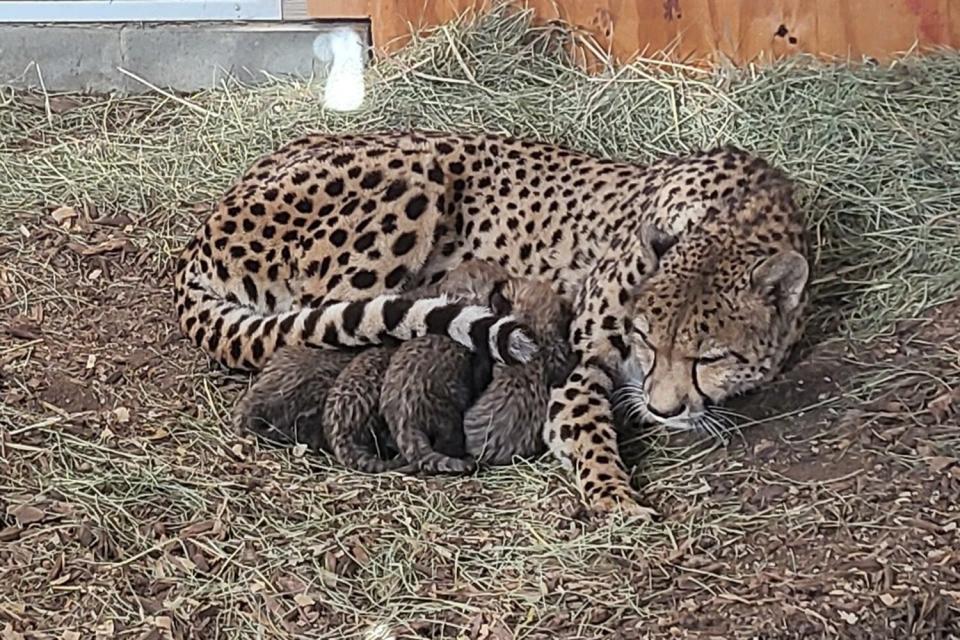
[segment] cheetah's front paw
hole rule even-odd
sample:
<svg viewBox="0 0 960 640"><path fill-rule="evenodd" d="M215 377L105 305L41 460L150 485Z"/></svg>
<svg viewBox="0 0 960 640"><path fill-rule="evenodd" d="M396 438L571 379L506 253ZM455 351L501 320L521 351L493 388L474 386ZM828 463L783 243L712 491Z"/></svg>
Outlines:
<svg viewBox="0 0 960 640"><path fill-rule="evenodd" d="M588 498L588 506L595 515L605 515L615 513L621 513L631 517L635 517L648 522L655 522L661 519L660 514L654 509L641 503L635 493L627 487L616 487L612 492L602 496L598 495Z"/></svg>

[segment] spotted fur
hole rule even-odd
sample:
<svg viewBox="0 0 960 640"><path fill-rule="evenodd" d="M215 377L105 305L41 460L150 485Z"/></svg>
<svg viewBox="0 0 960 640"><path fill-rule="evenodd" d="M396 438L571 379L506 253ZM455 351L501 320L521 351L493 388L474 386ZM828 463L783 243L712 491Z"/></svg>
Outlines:
<svg viewBox="0 0 960 640"><path fill-rule="evenodd" d="M176 267L175 300L181 330L214 359L233 369L260 370L273 352L286 344L302 344L331 350L382 343L387 338L406 340L427 334L444 335L475 351L489 352L498 362L527 361L536 348L521 326L510 317L498 318L485 307L458 304L443 297L412 299L396 296L425 265L433 250L431 239L450 232L443 221L448 208L448 177L429 145L419 138L343 138L312 137L300 140L264 157L230 189L184 251Z"/></svg>
<svg viewBox="0 0 960 640"><path fill-rule="evenodd" d="M686 426L701 424L715 404L772 378L801 332L808 276L803 218L793 201L791 182L764 161L735 148L716 148L641 165L602 159L553 145L486 134L454 135L417 132L305 137L263 157L230 189L182 255L176 277L177 310L183 331L216 360L231 366L258 370L280 344L304 342L331 349L436 333L505 361L531 356L529 336L515 319L443 299L405 300L390 296L443 278L452 267L472 259L493 261L515 276L543 278L574 305L571 346L581 363L552 395L544 435L553 453L575 470L585 498L592 507L650 513L637 504L618 450L612 419L614 390L629 410L646 419ZM651 274L651 259L660 263Z"/></svg>
<svg viewBox="0 0 960 640"><path fill-rule="evenodd" d="M529 362L513 365L494 364L491 381L462 417L466 451L480 463L492 465L508 464L516 458L536 456L546 450L541 430L546 421L551 388L563 384L575 364L569 344L570 305L545 283L528 279L514 278L504 282L491 301L491 308L502 313L512 312L530 327L541 349Z"/></svg>

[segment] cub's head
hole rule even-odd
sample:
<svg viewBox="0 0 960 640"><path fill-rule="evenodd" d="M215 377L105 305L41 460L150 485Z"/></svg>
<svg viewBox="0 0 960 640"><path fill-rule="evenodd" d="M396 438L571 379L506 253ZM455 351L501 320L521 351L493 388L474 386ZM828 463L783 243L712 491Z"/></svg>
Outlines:
<svg viewBox="0 0 960 640"><path fill-rule="evenodd" d="M513 315L527 326L537 341L540 349L531 366L543 368L541 379L552 385L560 384L574 367L569 341L569 332L573 314L570 304L546 282L529 278L512 277L506 270L497 265L482 261L471 261L460 265L448 273L438 287L439 292L475 304L485 305L500 316Z"/></svg>
<svg viewBox="0 0 960 640"><path fill-rule="evenodd" d="M438 286L438 292L473 304L488 304L493 293L502 283L510 278L509 273L502 267L494 263L478 260L472 260L459 265L447 273Z"/></svg>
<svg viewBox="0 0 960 640"><path fill-rule="evenodd" d="M661 258L658 270L640 284L634 292L630 319L625 323L627 350L619 368L622 376L621 401L629 416L682 429L703 427L709 430L718 422L709 409L723 401L751 389L774 376L801 332L809 270L800 241L792 237L780 243L746 242L738 238L693 234L680 242Z"/></svg>
<svg viewBox="0 0 960 640"><path fill-rule="evenodd" d="M547 282L530 278L512 277L503 267L484 261L470 261L457 266L448 273L438 287L439 292L473 304L486 305L498 315L513 315L528 326L539 343L566 342L572 311L567 301L554 291Z"/></svg>
<svg viewBox="0 0 960 640"><path fill-rule="evenodd" d="M509 278L498 283L490 298L490 307L500 315L512 314L529 326L541 346L557 343L567 344L572 313L570 305L545 282L526 278Z"/></svg>

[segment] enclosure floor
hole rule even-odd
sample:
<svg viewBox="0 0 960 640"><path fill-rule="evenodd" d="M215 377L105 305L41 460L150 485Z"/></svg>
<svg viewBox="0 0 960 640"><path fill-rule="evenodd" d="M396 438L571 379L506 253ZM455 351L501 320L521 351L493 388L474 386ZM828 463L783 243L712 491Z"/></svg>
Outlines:
<svg viewBox="0 0 960 640"><path fill-rule="evenodd" d="M466 31L454 26L374 72L368 108L350 116L323 114L315 88L281 85L255 90L236 87L178 99L0 93L0 639L17 638L766 638L944 638L960 636L960 429L960 300L960 197L956 97L960 91L960 62L953 56L907 61L886 69L799 65L728 76L642 63L611 78L586 78L564 59L548 35L502 14ZM815 243L814 307L808 340L778 382L730 405L728 442L651 432L632 433L624 443L645 495L666 517L658 524L584 514L569 478L548 458L458 479L357 475L294 449L274 449L229 431L227 415L248 379L214 370L175 329L170 276L176 253L204 215L205 208L255 156L306 130L397 128L411 125L453 130L482 128L540 137L639 161L684 148L729 141L765 154L796 177Z"/></svg>

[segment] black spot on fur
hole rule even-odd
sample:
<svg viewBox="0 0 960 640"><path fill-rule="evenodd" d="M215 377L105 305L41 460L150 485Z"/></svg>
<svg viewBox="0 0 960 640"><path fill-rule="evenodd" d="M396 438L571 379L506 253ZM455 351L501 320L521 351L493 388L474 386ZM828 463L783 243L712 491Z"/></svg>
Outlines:
<svg viewBox="0 0 960 640"><path fill-rule="evenodd" d="M419 194L411 198L405 206L405 215L410 220L417 220L423 213L428 202L427 198L423 194Z"/></svg>
<svg viewBox="0 0 960 640"><path fill-rule="evenodd" d="M383 196L383 202L391 202L396 200L402 196L407 190L407 184L405 180L401 179L397 179L390 183Z"/></svg>
<svg viewBox="0 0 960 640"><path fill-rule="evenodd" d="M555 419L556 417L566 406L562 403L554 401L550 405L548 411L548 416L551 421Z"/></svg>
<svg viewBox="0 0 960 640"><path fill-rule="evenodd" d="M360 270L351 277L351 285L358 289L367 289L372 287L376 284L377 278L375 272L368 270Z"/></svg>
<svg viewBox="0 0 960 640"><path fill-rule="evenodd" d="M367 232L357 238L353 245L354 250L362 252L370 248L373 244L376 238L376 232Z"/></svg>
<svg viewBox="0 0 960 640"><path fill-rule="evenodd" d="M400 285L408 274L408 269L403 265L399 265L387 274L385 281L386 288L393 289Z"/></svg>
<svg viewBox="0 0 960 640"><path fill-rule="evenodd" d="M253 280L249 275L245 275L242 280L243 287L249 299L255 301L258 299L258 290Z"/></svg>
<svg viewBox="0 0 960 640"><path fill-rule="evenodd" d="M342 167L348 164L354 160L355 155L351 153L344 153L333 156L331 160L331 164L336 167Z"/></svg>
<svg viewBox="0 0 960 640"><path fill-rule="evenodd" d="M392 251L395 256L403 256L410 252L416 244L417 233L412 231L410 232L406 232L398 236L393 244Z"/></svg>
<svg viewBox="0 0 960 640"><path fill-rule="evenodd" d="M376 171L371 171L364 175L364 176L360 183L361 188L368 189L372 189L381 183L383 177L382 172L374 170Z"/></svg>

